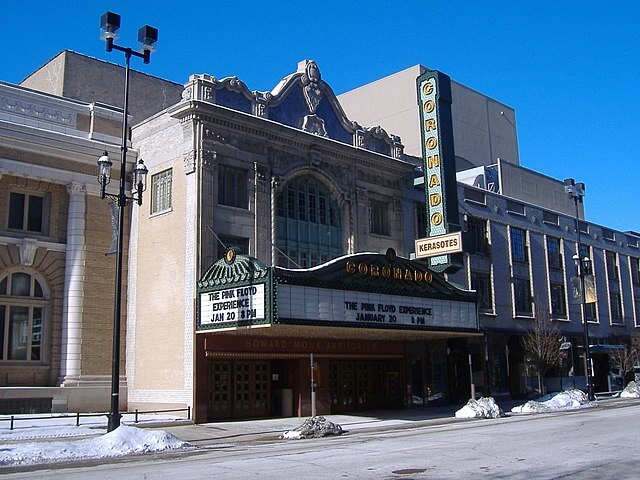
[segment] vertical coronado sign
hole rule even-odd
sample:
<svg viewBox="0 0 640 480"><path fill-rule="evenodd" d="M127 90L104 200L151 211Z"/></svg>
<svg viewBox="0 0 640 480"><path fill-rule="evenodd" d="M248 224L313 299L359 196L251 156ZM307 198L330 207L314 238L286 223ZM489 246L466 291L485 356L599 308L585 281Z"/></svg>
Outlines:
<svg viewBox="0 0 640 480"><path fill-rule="evenodd" d="M417 89L420 114L426 208L426 232L418 232L429 238L460 231L458 213L457 188L451 112L451 82L448 76L440 72L428 70L417 79ZM450 254L428 257L430 268L438 272L453 271L459 268Z"/></svg>

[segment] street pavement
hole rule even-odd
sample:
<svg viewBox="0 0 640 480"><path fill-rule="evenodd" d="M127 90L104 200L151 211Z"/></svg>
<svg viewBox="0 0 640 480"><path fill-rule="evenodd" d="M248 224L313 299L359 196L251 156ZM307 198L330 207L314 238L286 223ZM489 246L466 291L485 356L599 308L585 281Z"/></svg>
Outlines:
<svg viewBox="0 0 640 480"><path fill-rule="evenodd" d="M600 401L588 408L527 415L510 413L510 404L500 403L509 418L496 420L454 419L455 407L370 412L360 415L327 415L328 419L341 425L350 434L304 441L277 440L281 434L300 425L304 418L265 419L192 425L185 423L157 427L197 446L196 450L142 455L110 460L73 462L67 464L3 470L3 477L32 480L39 478L68 480L91 478L160 480L170 478L242 480L255 477L281 480L283 476L296 479L347 478L362 480L418 479L505 478L522 480L579 478L584 479L639 479L640 457L637 448L637 433L640 428L637 399L609 399Z"/></svg>
<svg viewBox="0 0 640 480"><path fill-rule="evenodd" d="M200 424L185 423L177 425L158 425L158 427L196 446L209 446L219 444L232 444L243 442L276 440L285 432L301 425L306 418L294 417L283 418L261 419L215 422ZM468 419L456 419L454 415L461 405L454 406L419 408L400 410L390 410L370 411L359 414L325 415L328 420L341 426L343 430L353 434L429 426L468 421ZM640 403L635 399L608 398L597 401L595 408L614 408ZM499 402L499 405L508 416L527 415L510 413L511 407L523 404L524 400Z"/></svg>

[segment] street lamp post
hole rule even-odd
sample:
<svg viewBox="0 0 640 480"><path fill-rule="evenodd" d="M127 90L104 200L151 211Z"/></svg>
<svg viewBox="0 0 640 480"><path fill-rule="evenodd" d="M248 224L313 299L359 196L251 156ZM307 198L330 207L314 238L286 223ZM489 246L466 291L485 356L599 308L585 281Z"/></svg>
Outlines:
<svg viewBox="0 0 640 480"><path fill-rule="evenodd" d="M580 301L582 312L585 359L587 391L589 401L594 401L595 399L589 342L589 336L586 309L587 305L585 287L585 276L590 270L590 259L587 254L582 258L580 257L581 237L579 221L579 204L583 204L583 198L585 195L585 183L576 183L574 179L570 178L564 181L565 188L565 192L568 193L575 203L576 213L575 219L576 225L576 252L573 258L577 274L579 278Z"/></svg>
<svg viewBox="0 0 640 480"><path fill-rule="evenodd" d="M116 261L114 311L112 365L110 410L108 424L108 432L112 431L120 426L119 399L120 353L120 335L122 292L123 248L125 209L131 201L136 201L138 205L142 205L142 196L146 186L146 176L148 171L141 159L137 162L133 174L133 183L135 190L131 192L131 196L127 196L125 187L126 179L126 164L128 133L128 110L130 58L134 56L142 58L144 63L149 63L150 55L157 40L157 29L147 25L139 29L138 38L141 43L141 53L134 51L130 48L118 46L114 43L117 38L116 33L120 26L120 16L111 12L106 12L101 18L102 39L106 40L106 48L108 52L115 50L125 52L125 75L120 169L119 188L118 194L112 194L106 193L106 186L110 182L112 162L106 150L98 161L98 182L101 189L100 198L111 198L118 208L118 228Z"/></svg>

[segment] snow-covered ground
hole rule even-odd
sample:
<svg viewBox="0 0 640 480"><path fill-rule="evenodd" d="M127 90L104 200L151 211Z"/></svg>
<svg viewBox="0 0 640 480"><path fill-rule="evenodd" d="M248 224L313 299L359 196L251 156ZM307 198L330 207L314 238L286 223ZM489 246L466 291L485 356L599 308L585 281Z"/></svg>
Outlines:
<svg viewBox="0 0 640 480"><path fill-rule="evenodd" d="M81 417L81 426L75 427L75 418L52 414L50 419L42 420L43 415L19 415L14 423L14 429L10 431L10 423L7 417L0 417L0 466L22 466L46 463L59 463L75 460L109 458L135 454L194 448L189 444L166 432L157 429L149 430L132 426L133 420L125 416L120 427L106 434L106 421L104 417ZM148 426L153 424L177 422L185 419L161 415L141 415L139 426Z"/></svg>
<svg viewBox="0 0 640 480"><path fill-rule="evenodd" d="M466 405L454 413L456 418L496 418L504 416L504 413L492 397L482 397L478 400L470 399Z"/></svg>
<svg viewBox="0 0 640 480"><path fill-rule="evenodd" d="M529 401L522 405L511 408L511 413L538 413L567 410L582 408L586 408L591 405L585 393L577 389L573 389L557 393L549 394L542 397L535 401ZM504 416L502 409L497 405L492 397L483 397L477 400L472 399L463 407L454 413L456 418L496 418Z"/></svg>
<svg viewBox="0 0 640 480"><path fill-rule="evenodd" d="M166 432L158 430L149 430L125 425L121 426L111 432L97 437L72 441L29 442L3 445L0 455L0 466L21 466L48 463L58 463L66 461L86 459L102 459L127 455L193 448L191 445Z"/></svg>
<svg viewBox="0 0 640 480"><path fill-rule="evenodd" d="M631 381L620 394L620 398L640 398L640 383L634 382L636 381Z"/></svg>
<svg viewBox="0 0 640 480"><path fill-rule="evenodd" d="M589 407L590 403L586 394L580 390L576 389L572 389L558 393L550 394L541 398L536 401L527 401L524 405L513 407L510 412L517 413L541 413L555 411L576 409Z"/></svg>

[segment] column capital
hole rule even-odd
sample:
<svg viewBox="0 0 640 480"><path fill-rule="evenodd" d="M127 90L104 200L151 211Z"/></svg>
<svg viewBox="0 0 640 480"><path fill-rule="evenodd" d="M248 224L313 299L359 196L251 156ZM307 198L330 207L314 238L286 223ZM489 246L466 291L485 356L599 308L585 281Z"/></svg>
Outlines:
<svg viewBox="0 0 640 480"><path fill-rule="evenodd" d="M68 194L71 195L81 194L86 193L86 185L82 183L76 181L72 181L66 186Z"/></svg>

